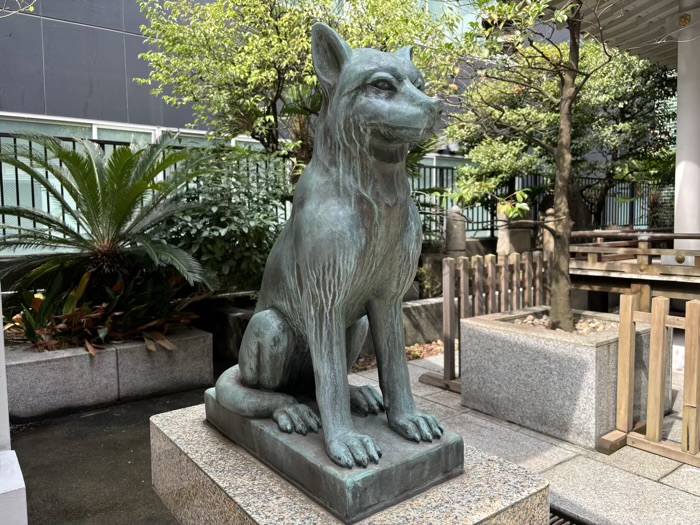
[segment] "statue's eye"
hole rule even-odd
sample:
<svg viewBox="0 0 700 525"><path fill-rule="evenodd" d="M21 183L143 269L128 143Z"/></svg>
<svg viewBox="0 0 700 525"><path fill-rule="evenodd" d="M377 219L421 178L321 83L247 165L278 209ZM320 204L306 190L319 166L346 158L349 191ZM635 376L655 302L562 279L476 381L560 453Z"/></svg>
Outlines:
<svg viewBox="0 0 700 525"><path fill-rule="evenodd" d="M380 79L373 82L372 86L380 90L385 91L395 91L396 89L394 85L389 80L381 79Z"/></svg>

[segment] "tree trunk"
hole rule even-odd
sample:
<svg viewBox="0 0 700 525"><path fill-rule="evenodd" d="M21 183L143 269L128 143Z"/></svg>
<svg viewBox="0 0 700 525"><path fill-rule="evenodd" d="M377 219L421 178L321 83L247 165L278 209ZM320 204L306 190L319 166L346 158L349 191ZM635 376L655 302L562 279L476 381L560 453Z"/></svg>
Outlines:
<svg viewBox="0 0 700 525"><path fill-rule="evenodd" d="M570 332L574 330L573 315L571 305L571 281L569 271L570 254L569 244L572 227L569 205L569 190L571 175L572 155L571 151L572 139L572 109L577 94L575 85L579 62L581 19L581 6L582 0L578 0L568 20L569 36L569 58L568 67L562 69L559 132L555 156L556 170L554 185L554 207L556 220L554 224L554 250L552 263L551 296L551 306L549 324L549 329L560 329Z"/></svg>

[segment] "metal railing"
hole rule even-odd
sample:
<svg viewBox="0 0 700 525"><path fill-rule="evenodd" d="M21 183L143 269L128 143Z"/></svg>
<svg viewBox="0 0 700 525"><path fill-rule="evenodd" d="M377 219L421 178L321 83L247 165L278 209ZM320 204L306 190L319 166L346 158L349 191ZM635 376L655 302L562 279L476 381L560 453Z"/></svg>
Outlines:
<svg viewBox="0 0 700 525"><path fill-rule="evenodd" d="M458 175L455 167L422 165L419 176L411 179L411 187L422 218L424 235L429 240L439 240L444 239L445 213L455 203L451 200L434 195L455 189ZM658 188L648 184L616 182L608 193L602 213L601 227L613 225L639 227L650 225L649 209L653 194ZM50 213L52 204L45 190L28 176L16 168L0 163L0 205L12 205L38 208ZM469 207L463 211L467 221L467 232L495 237L498 226L495 205ZM239 161L239 171L247 173L248 179L263 186L278 182L278 178L288 171L270 163L283 161L254 161L244 159ZM496 192L503 197L523 188L545 187L544 178L537 176L522 176L512 180ZM578 183L590 203L605 181L594 178L579 178ZM19 139L6 133L0 133L0 146L4 151L17 149ZM291 210L291 194L279 200L279 216L281 221L286 221ZM93 139L109 153L119 146L128 146L127 142ZM543 204L543 191L532 198L531 206L533 217L537 217ZM77 147L75 139L60 138L67 144ZM23 222L22 226L37 226L29 222ZM0 222L5 223L6 217L0 215Z"/></svg>

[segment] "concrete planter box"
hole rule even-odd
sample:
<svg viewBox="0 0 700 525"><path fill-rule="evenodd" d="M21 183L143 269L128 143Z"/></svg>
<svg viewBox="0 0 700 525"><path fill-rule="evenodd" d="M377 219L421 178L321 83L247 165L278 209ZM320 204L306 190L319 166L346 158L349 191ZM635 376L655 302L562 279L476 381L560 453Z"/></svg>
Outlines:
<svg viewBox="0 0 700 525"><path fill-rule="evenodd" d="M572 334L513 324L512 320L548 311L546 307L533 307L514 312L489 315L461 320L461 359L462 405L593 450L600 437L613 430L615 426L618 330L586 335ZM645 419L646 405L650 330L649 326L638 323L636 337L634 420ZM618 315L576 311L587 316L618 322ZM666 400L667 410L671 410L670 362L668 369Z"/></svg>
<svg viewBox="0 0 700 525"><path fill-rule="evenodd" d="M8 398L10 417L14 419L28 419L69 410L112 403L122 400L213 385L212 344L211 334L198 330L187 330L168 337L178 349L173 352L160 348L155 352L149 352L142 342L134 341L110 345L97 351L97 355L92 358L83 347L43 352L23 347L6 347Z"/></svg>

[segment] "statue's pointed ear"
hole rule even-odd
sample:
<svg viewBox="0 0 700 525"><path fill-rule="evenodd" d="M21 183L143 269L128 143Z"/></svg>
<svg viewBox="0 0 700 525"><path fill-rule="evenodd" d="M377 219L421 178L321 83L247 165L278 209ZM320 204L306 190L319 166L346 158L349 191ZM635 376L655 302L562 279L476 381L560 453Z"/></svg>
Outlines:
<svg viewBox="0 0 700 525"><path fill-rule="evenodd" d="M413 51L413 47L411 46L406 46L402 48L395 52L396 55L406 59L410 61L412 61Z"/></svg>
<svg viewBox="0 0 700 525"><path fill-rule="evenodd" d="M322 23L314 23L312 30L312 55L314 67L318 77L322 84L329 90L333 88L337 82L343 67L350 60L351 49L345 41L330 27Z"/></svg>

